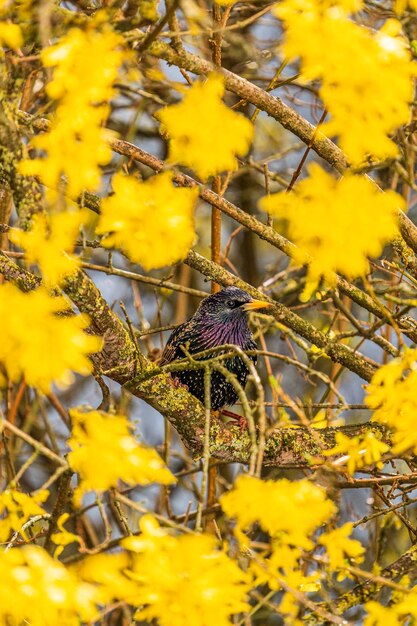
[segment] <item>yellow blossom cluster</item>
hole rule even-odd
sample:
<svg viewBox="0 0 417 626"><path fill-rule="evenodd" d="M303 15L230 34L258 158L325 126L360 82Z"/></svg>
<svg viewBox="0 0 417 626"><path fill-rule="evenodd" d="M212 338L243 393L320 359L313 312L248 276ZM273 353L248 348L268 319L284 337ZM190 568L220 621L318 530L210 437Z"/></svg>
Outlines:
<svg viewBox="0 0 417 626"><path fill-rule="evenodd" d="M342 454L345 456L340 460L345 460L347 465L347 469L350 475L354 474L356 470L360 469L366 466L375 465L380 469L383 467L382 456L389 451L389 446L383 442L372 432L368 432L362 436L349 437L338 431L335 436L335 446L324 452L325 456L332 456L338 454Z"/></svg>
<svg viewBox="0 0 417 626"><path fill-rule="evenodd" d="M306 480L292 482L286 479L274 480L262 480L249 476L239 476L233 490L223 495L220 500L221 505L227 516L236 518L239 535L243 538L242 531L248 529L256 522L274 538L280 538L282 543L289 544L307 549L311 549L314 545L310 537L318 527L330 519L336 512L336 507L331 501L327 499L325 490ZM309 514L305 515L307 509Z"/></svg>
<svg viewBox="0 0 417 626"><path fill-rule="evenodd" d="M300 548L279 543L273 541L271 554L266 557L258 554L251 562L250 571L253 575L258 586L267 584L270 589L278 591L284 590L279 607L279 612L284 618L286 624L295 624L295 619L299 611L299 604L295 593L313 593L319 591L321 585L320 574L317 570L307 573L301 562L303 552Z"/></svg>
<svg viewBox="0 0 417 626"><path fill-rule="evenodd" d="M103 606L115 601L125 602L137 608L135 620L156 620L160 626L211 626L214 622L220 626L230 626L230 616L250 609L246 599L252 576L243 572L210 535L190 533L177 536L160 527L150 514L141 519L139 536L126 538L123 542L126 551L116 554L100 554L86 558L80 563L69 569L53 558L40 546L25 546L0 552L0 571L2 582L0 589L0 621L11 626L27 623L33 626L77 626L81 623L95 623Z"/></svg>
<svg viewBox="0 0 417 626"><path fill-rule="evenodd" d="M160 527L152 516L148 515L142 518L140 524L141 536L125 538L123 545L133 553L133 563L127 574L130 579L136 582L136 593L130 602L139 608L134 619L151 621L155 619L162 626L213 626L230 626L229 616L249 609L245 599L250 588L249 583L250 579L225 552L217 548L215 537L203 534L189 534L174 536Z"/></svg>
<svg viewBox="0 0 417 626"><path fill-rule="evenodd" d="M0 623L12 626L27 624L31 626L78 626L81 619L91 624L98 615L96 600L97 593L93 585L80 581L63 565L49 556L47 552L38 546L26 546L0 552Z"/></svg>
<svg viewBox="0 0 417 626"><path fill-rule="evenodd" d="M318 545L313 536L324 523L329 523L336 512L336 506L327 498L325 490L307 480L292 482L286 479L267 481L248 476L240 476L236 481L234 489L221 497L220 504L227 515L236 519L237 525L236 534L242 545L248 544L248 538L242 531L249 531L255 522L270 535L270 542L267 548L252 548L249 570L258 585L267 584L271 590L284 590L279 609L280 614L286 617L286 623L293 624L299 609L297 594L315 592L319 590L323 573L316 568L307 570L304 566L304 551L313 549ZM363 560L364 549L358 541L350 538L353 526L348 523L338 529L322 531L317 543L326 548L328 571L337 573L339 581L349 575L347 567L350 563L357 563Z"/></svg>
<svg viewBox="0 0 417 626"><path fill-rule="evenodd" d="M222 101L224 90L224 79L219 75L211 74L205 83L195 82L187 92L182 102L167 107L159 112L158 116L164 127L169 137L169 162L182 164L192 169L205 181L209 176L217 174L225 170L235 170L237 166L236 156L244 156L248 150L253 137L253 124L243 116L229 109Z"/></svg>
<svg viewBox="0 0 417 626"><path fill-rule="evenodd" d="M186 255L195 239L193 208L198 195L198 188L189 189L174 186L171 172L164 172L143 182L131 177L118 173L112 179L114 194L104 199L101 206L101 213L96 232L105 235L102 241L103 245L109 247L120 247L132 261L140 264L147 270L159 268L178 261Z"/></svg>
<svg viewBox="0 0 417 626"><path fill-rule="evenodd" d="M23 44L23 38L20 26L11 22L9 19L9 14L10 0L0 0L0 45L5 45L13 49L20 48Z"/></svg>
<svg viewBox="0 0 417 626"><path fill-rule="evenodd" d="M322 534L319 539L319 543L325 547L329 563L330 571L339 571L338 580L342 580L346 575L345 568L349 561L357 563L363 562L365 550L361 543L358 540L350 538L353 528L353 523L345 523L340 527Z"/></svg>
<svg viewBox="0 0 417 626"><path fill-rule="evenodd" d="M388 20L380 31L374 32L355 23L350 17L350 13L359 9L362 3L325 0L284 0L275 5L274 13L284 22L285 29L284 54L291 58L301 57L303 76L308 79L321 79L320 95L332 118L323 128L327 134L339 136L341 146L353 163L360 163L368 154L380 158L391 157L397 155L397 147L388 135L410 119L410 104L413 99L413 80L416 70L405 40L401 33L401 24L395 20ZM354 71L352 71L352 53L355 57Z"/></svg>
<svg viewBox="0 0 417 626"><path fill-rule="evenodd" d="M214 623L219 626L230 626L229 618L234 614L248 610L246 596L251 587L252 576L242 571L234 560L229 557L212 535L198 534L191 531L179 535L160 527L153 515L144 515L140 521L140 535L125 538L122 543L127 552L115 554L100 554L89 557L75 567L74 571L81 580L96 586L98 596L103 604L115 601L124 601L137 608L135 619L150 622L154 620L161 626L210 626Z"/></svg>
<svg viewBox="0 0 417 626"><path fill-rule="evenodd" d="M57 547L53 554L56 559L63 551L66 546L72 543L81 541L80 540L79 536L65 529L64 526L69 517L69 513L64 513L60 515L57 521L57 532L51 534L51 538L53 542Z"/></svg>
<svg viewBox="0 0 417 626"><path fill-rule="evenodd" d="M367 388L366 404L372 409L374 409L373 420L386 425L393 431L393 453L402 453L409 450L417 453L417 349L405 349L402 356L394 359L377 370Z"/></svg>
<svg viewBox="0 0 417 626"><path fill-rule="evenodd" d="M80 580L95 585L101 604L105 605L115 601L125 601L132 605L136 590L136 582L127 576L128 567L131 562L130 553L124 551L111 554L100 553L95 555L89 556L75 564L72 568L72 570Z"/></svg>
<svg viewBox="0 0 417 626"><path fill-rule="evenodd" d="M26 536L21 527L33 517L45 514L45 510L39 505L45 501L48 496L49 492L46 490L39 491L31 496L15 489L9 488L3 491L0 495L0 542L6 542L10 537L12 532L20 532L25 539Z"/></svg>
<svg viewBox="0 0 417 626"><path fill-rule="evenodd" d="M122 539L124 551L116 554L99 554L87 557L70 568L66 568L38 546L13 547L0 555L0 570L2 574L2 586L0 590L0 619L17 626L26 619L32 626L48 626L57 623L71 626L83 621L92 622L97 620L101 609L115 602L125 602L136 608L135 620L156 621L161 626L211 626L214 622L220 626L229 626L232 615L248 611L247 594L254 586L267 584L271 590L282 591L279 609L286 623L294 625L299 609L299 593L308 594L319 590L324 573L315 568L304 569L305 550L313 549L312 535L333 516L337 507L326 498L325 490L306 480L293 483L287 480L265 481L247 476L238 479L235 489L222 497L222 508L236 519L241 528L249 529L255 521L272 536L268 548L252 547L244 572L212 535L196 533L186 528L179 534L161 527L152 515L144 515L140 521L140 534ZM337 572L339 581L348 575L348 564L362 561L364 550L360 543L349 537L353 525L349 523L340 528L323 532L317 542L325 548L330 572ZM10 530L14 530L32 515L45 512L39 506L46 494L36 494L37 500L30 504L28 496L11 489L3 498L9 517ZM56 557L69 542L80 541L78 537L64 528L69 515L65 513L58 519L58 530L51 537L57 547ZM119 465L125 450L118 450L119 458L109 456L105 441L99 466L96 450L86 449L86 454L93 453L91 464L97 475L97 466L106 469L109 464ZM77 421L80 411L71 411L76 436L78 427L86 429L84 439L92 439L108 425L93 420L88 424ZM159 466L157 480L165 482ZM131 439L122 426L123 437ZM148 458L151 469L155 459ZM9 501L17 506L13 511ZM116 441L120 433L115 431Z"/></svg>
<svg viewBox="0 0 417 626"><path fill-rule="evenodd" d="M394 5L395 10L398 15L402 15L406 9L410 9L416 11L417 11L417 0L395 0Z"/></svg>
<svg viewBox="0 0 417 626"><path fill-rule="evenodd" d="M73 28L53 46L43 50L41 54L43 63L46 68L54 68L53 77L46 87L47 94L58 103L50 131L33 139L32 144L47 153L46 158L38 158L22 162L21 169L23 173L38 176L45 185L54 189L59 187L62 174L66 176L67 182L66 191L70 197L76 197L85 189L92 190L98 187L101 177L100 166L109 162L111 158L111 151L107 141L110 133L102 127L109 113L108 102L114 94L113 86L123 59L122 38L109 28L103 27L99 31L93 27L87 31Z"/></svg>
<svg viewBox="0 0 417 626"><path fill-rule="evenodd" d="M58 315L63 311L68 311L67 302L62 298L52 298L43 287L24 294L12 284L2 284L0 288L0 318L2 322L2 340L0 344L0 359L12 381L17 381L22 374L29 385L37 388L41 391L49 393L52 382L64 387L73 381L73 372L86 375L92 372L92 364L87 355L97 352L101 349L102 341L97 337L86 334L85 330L89 323L86 315ZM45 359L45 350L49 352Z"/></svg>
<svg viewBox="0 0 417 626"><path fill-rule="evenodd" d="M26 263L37 263L40 269L44 283L55 287L68 275L76 271L79 265L79 259L73 253L75 244L80 227L87 219L88 211L77 210L51 214L48 218L47 214L37 214L33 216L31 231L25 231L18 229L11 229L9 236L12 242L26 250Z"/></svg>
<svg viewBox="0 0 417 626"><path fill-rule="evenodd" d="M146 485L156 481L162 484L171 484L175 482L174 477L154 450L137 443L130 430L128 419L121 415L112 415L99 411L85 411L78 409L71 409L70 414L72 421L72 434L68 442L71 451L68 456L68 460L73 470L79 474L81 482L76 493L77 500L86 492L91 490L104 491L116 485L119 479L133 485L137 484Z"/></svg>
<svg viewBox="0 0 417 626"><path fill-rule="evenodd" d="M384 245L395 237L398 231L396 211L404 205L403 199L393 191L380 192L367 178L361 176L347 175L339 180L327 173L318 164L312 164L309 169L309 177L298 184L292 194L282 192L263 197L259 203L262 209L283 220L288 224L289 238L301 249L296 253L295 262L308 264L308 276L303 296L306 300L315 291L322 277L331 287L335 281L334 272L339 272L350 278L364 276L368 270L369 266L367 257L377 257L382 251Z"/></svg>
<svg viewBox="0 0 417 626"><path fill-rule="evenodd" d="M403 626L406 624L413 624L417 619L417 588L413 587L410 592L406 594L398 593L398 597L386 607L376 601L369 601L364 605L367 612L364 622L364 626Z"/></svg>

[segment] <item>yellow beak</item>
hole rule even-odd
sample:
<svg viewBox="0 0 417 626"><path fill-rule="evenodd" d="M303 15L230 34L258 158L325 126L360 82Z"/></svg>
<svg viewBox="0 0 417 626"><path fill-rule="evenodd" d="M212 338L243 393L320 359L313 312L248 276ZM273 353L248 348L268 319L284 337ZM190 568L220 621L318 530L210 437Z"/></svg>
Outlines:
<svg viewBox="0 0 417 626"><path fill-rule="evenodd" d="M248 311L265 308L269 308L273 305L271 303L260 300L252 300L241 307L243 310Z"/></svg>

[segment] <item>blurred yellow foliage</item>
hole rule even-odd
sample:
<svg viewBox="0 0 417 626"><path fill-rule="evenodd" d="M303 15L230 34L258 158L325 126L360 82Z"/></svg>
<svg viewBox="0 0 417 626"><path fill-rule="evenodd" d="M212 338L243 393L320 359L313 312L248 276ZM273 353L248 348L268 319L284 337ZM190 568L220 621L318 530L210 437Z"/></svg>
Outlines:
<svg viewBox="0 0 417 626"><path fill-rule="evenodd" d="M349 575L345 566L354 563L361 563L364 559L365 549L358 540L350 538L353 528L353 523L346 523L338 528L323 533L319 538L319 543L325 547L329 561L330 570L339 572L338 576L338 580L342 580Z"/></svg>
<svg viewBox="0 0 417 626"><path fill-rule="evenodd" d="M79 500L85 492L93 490L100 492L117 485L119 479L131 485L139 484L146 485L155 482L163 484L174 484L175 479L155 450L146 447L138 443L132 435L128 420L125 416L108 414L100 411L85 411L73 408L70 412L72 423L72 434L68 442L71 451L67 457L73 470L79 473L81 481L76 493L76 499Z"/></svg>
<svg viewBox="0 0 417 626"><path fill-rule="evenodd" d="M46 186L55 189L60 188L62 175L66 176L65 192L74 199L85 189L92 190L98 188L101 178L100 166L108 163L111 158L111 150L107 142L111 136L110 132L102 127L109 113L108 102L114 94L113 84L117 77L119 68L124 58L123 47L123 39L109 28L103 27L101 31L93 29L84 31L77 28L72 29L54 45L42 51L42 60L46 68L53 68L53 78L46 88L49 96L59 102L50 131L33 139L32 144L47 153L46 158L41 157L21 162L20 168L23 174L38 176Z"/></svg>
<svg viewBox="0 0 417 626"><path fill-rule="evenodd" d="M330 519L336 513L336 507L327 497L324 489L306 480L292 482L284 478L279 480L263 480L246 475L238 477L233 490L223 495L220 499L221 506L227 515L236 519L239 535L243 539L242 531L247 530L257 521L265 532L275 537L279 537L283 543L302 547L306 549L313 547L311 536L317 528ZM304 514L305 510L309 511L308 515Z"/></svg>
<svg viewBox="0 0 417 626"><path fill-rule="evenodd" d="M337 432L335 436L335 446L323 452L325 456L333 456L337 454L345 455L339 461L346 461L348 473L354 475L355 471L369 465L375 465L379 468L383 468L382 456L390 449L388 445L380 440L373 432L366 432L363 436L349 437L345 435L341 432ZM341 465L337 460L336 464Z"/></svg>
<svg viewBox="0 0 417 626"><path fill-rule="evenodd" d="M26 536L21 527L34 516L43 515L47 512L40 506L47 498L50 493L46 490L42 490L32 495L28 495L16 489L11 489L7 488L0 495L0 542L6 542L10 537L11 532L20 532L24 539Z"/></svg>
<svg viewBox="0 0 417 626"><path fill-rule="evenodd" d="M341 146L353 163L358 164L369 155L379 158L394 157L397 153L397 146L388 136L399 126L408 122L410 117L409 105L413 98L413 79L416 74L416 67L412 60L406 40L401 33L401 24L395 20L388 20L379 31L375 32L357 24L350 18L350 12L360 9L361 2L337 2L317 0L284 0L275 5L274 12L285 24L284 54L291 58L300 57L303 76L308 80L321 79L320 95L332 118L321 129L329 135L338 135ZM354 53L354 71L352 71L352 57Z"/></svg>
<svg viewBox="0 0 417 626"><path fill-rule="evenodd" d="M96 598L96 591L92 585L80 581L62 564L52 558L43 548L36 546L26 546L19 549L14 548L6 552L0 552L0 572L2 583L0 587L0 623L16 626L25 623L31 626L79 626L80 619L92 623L97 615Z"/></svg>
<svg viewBox="0 0 417 626"><path fill-rule="evenodd" d="M308 265L308 276L303 295L304 299L309 299L316 290L322 277L330 287L335 285L334 272L338 272L350 278L364 276L369 268L368 257L376 257L381 253L384 246L398 234L396 210L404 206L403 198L392 191L380 192L372 182L361 176L347 175L338 180L326 172L318 164L312 164L309 168L309 177L299 183L291 194L283 192L263 197L260 202L260 208L287 223L289 237L300 248L295 254L295 262Z"/></svg>
<svg viewBox="0 0 417 626"><path fill-rule="evenodd" d="M235 170L237 166L236 156L244 156L247 152L253 137L253 126L250 121L240 114L233 111L223 103L222 99L224 94L224 80L220 75L211 74L205 82L196 81L186 94L182 102L165 108L158 112L158 117L162 123L169 137L169 162L182 164L192 169L205 181L208 177L219 173L225 170Z"/></svg>
<svg viewBox="0 0 417 626"><path fill-rule="evenodd" d="M392 360L378 369L367 388L366 404L372 409L374 409L373 420L386 425L393 431L393 453L401 453L408 451L417 452L417 431L416 426L417 404L417 350L406 348L401 357Z"/></svg>
<svg viewBox="0 0 417 626"><path fill-rule="evenodd" d="M213 536L202 534L186 534L179 536L173 536L166 530L161 528L151 515L146 515L141 519L139 536L126 538L123 542L124 546L133 553L133 563L127 574L137 585L137 591L132 603L139 608L135 616L137 620L151 620L156 619L161 626L210 626L214 623L219 626L230 626L229 617L233 614L249 609L246 599L250 579L225 552L219 549Z"/></svg>
<svg viewBox="0 0 417 626"><path fill-rule="evenodd" d="M16 381L23 375L28 385L35 387L47 394L50 390L52 383L62 386L68 386L74 379L72 371L86 376L94 369L88 355L100 351L102 344L101 338L84 333L89 323L87 315L57 315L64 310L68 311L69 306L63 297L50 297L45 288L41 287L25 294L12 284L1 284L0 289L0 318L2 322L2 340L0 344L0 360L4 365L11 380ZM44 358L47 351L48 358Z"/></svg>
<svg viewBox="0 0 417 626"><path fill-rule="evenodd" d="M114 194L105 198L102 202L100 218L95 231L99 234L104 234L103 245L107 247L118 247L125 252L132 261L140 264L147 270L163 267L183 259L195 240L194 219L194 205L198 196L198 188L187 189L175 186L170 172L165 172L150 178L143 182L120 173L114 176L112 182Z"/></svg>
<svg viewBox="0 0 417 626"><path fill-rule="evenodd" d="M10 240L25 250L27 263L38 263L44 282L51 286L57 286L67 275L76 271L79 266L79 260L73 253L80 227L88 218L88 211L77 210L58 213L54 213L48 217L46 214L35 214L32 219L32 227L30 231L25 231L18 229L12 229L9 234Z"/></svg>

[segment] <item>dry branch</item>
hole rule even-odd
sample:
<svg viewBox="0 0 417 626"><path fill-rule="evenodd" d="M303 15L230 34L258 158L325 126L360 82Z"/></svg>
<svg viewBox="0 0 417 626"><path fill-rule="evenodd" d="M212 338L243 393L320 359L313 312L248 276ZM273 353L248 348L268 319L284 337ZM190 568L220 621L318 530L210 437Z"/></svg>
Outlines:
<svg viewBox="0 0 417 626"><path fill-rule="evenodd" d="M296 257L297 247L272 228L264 224L232 203L196 181L191 177L175 170L173 179L179 186L190 187L198 186L201 198L253 232L291 258ZM335 275L335 286L342 294L346 295L354 302L380 319L389 321L390 315L381 303L342 277ZM130 143L119 139L114 139L109 142L112 149L117 153L144 164L154 171L159 172L164 169L165 163L153 155ZM19 121L39 131L47 131L49 127L48 120L40 118L36 119L25 112L19 112ZM100 209L99 198L93 194L89 193L81 197L81 202L97 213ZM417 331L407 323L404 331L412 340L417 341ZM404 241L401 248L405 246Z"/></svg>
<svg viewBox="0 0 417 626"><path fill-rule="evenodd" d="M90 278L80 270L75 276L66 280L64 290L80 311L89 315L91 322L89 331L105 338L103 352L92 356L99 374L104 375L124 386L135 396L142 399L165 416L176 429L184 444L195 458L202 456L204 445L205 410L203 405L185 389L175 387L170 377L138 351L128 332L118 318L111 310ZM263 465L268 466L293 467L307 467L324 461L322 451L334 446L336 432L340 431L355 436L370 431L378 431L387 441L390 437L374 423L336 428L327 428L318 431L303 427L276 429L266 439ZM214 417L210 433L210 455L226 463L233 462L249 463L251 452L251 441L248 433L235 426L230 427ZM5 255L0 254L0 266L2 274L22 289L28 291L39 285L39 279L19 267ZM333 357L349 362L353 370L366 376L371 376L373 369L372 365L340 343L330 348ZM233 276L205 259L211 270L222 270L214 278L220 282L229 284ZM275 314L279 317L288 310L275 302ZM247 286L253 295L258 294L254 288ZM321 333L313 336L321 342ZM234 284L240 285L239 281L234 278Z"/></svg>

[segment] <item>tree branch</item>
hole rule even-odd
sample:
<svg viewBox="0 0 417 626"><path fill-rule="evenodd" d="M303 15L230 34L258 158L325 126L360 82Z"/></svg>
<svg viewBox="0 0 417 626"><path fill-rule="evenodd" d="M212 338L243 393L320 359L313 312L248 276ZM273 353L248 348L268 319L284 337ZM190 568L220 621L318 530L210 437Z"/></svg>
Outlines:
<svg viewBox="0 0 417 626"><path fill-rule="evenodd" d="M199 183L191 177L174 170L174 180L179 186L192 187L198 186L201 198L253 232L291 258L295 258L297 247L276 231L216 193ZM382 304L342 277L335 275L335 283L338 290L359 305L380 319L387 320L387 312ZM163 171L165 163L153 155L130 143L119 139L113 139L109 142L112 149L117 153L144 164L156 172ZM19 112L18 116L21 123L45 132L49 129L50 125L49 121L41 118L37 119L24 112ZM85 206L96 212L100 212L100 205L99 198L93 194L89 193L83 196L81 200ZM405 334L417 343L417 331L413 328L404 330Z"/></svg>
<svg viewBox="0 0 417 626"><path fill-rule="evenodd" d="M330 609L335 615L342 615L349 609L355 606L366 602L373 597L375 597L383 587L382 583L375 580L371 577L353 588L352 590L341 595L333 600L330 606L325 603L318 604L318 609ZM395 561L380 572L377 578L379 579L384 578L392 581L397 580L407 574L411 579L415 578L417 571L417 545L413 545ZM323 621L320 615L315 613L310 613L304 617L303 622L308 626L321 626L328 623Z"/></svg>
<svg viewBox="0 0 417 626"><path fill-rule="evenodd" d="M2 94L0 101L0 181L6 182L12 193L17 213L18 213L20 226L24 229L28 227L32 214L42 211L42 194L39 183L32 177L23 176L18 170L17 165L25 156L25 149L17 123L17 115L18 105L21 95L21 85L22 79L17 80L15 76L16 69L12 64L8 63L6 58L0 58L0 90Z"/></svg>
<svg viewBox="0 0 417 626"><path fill-rule="evenodd" d="M224 68L218 68L210 62L184 50L176 50L169 45L161 41L156 41L149 46L148 51L151 55L199 75L206 75L214 71L220 72L224 78L226 87L230 91L249 102L275 119L286 129L298 137L307 145L339 172L343 173L349 166L348 159L340 148L308 121L279 98L271 95L266 91L243 78ZM417 253L417 228L402 210L398 209L398 216L401 234L408 245ZM136 41L140 42L146 36L138 32Z"/></svg>
<svg viewBox="0 0 417 626"><path fill-rule="evenodd" d="M122 385L137 397L142 399L165 416L176 429L184 444L195 458L202 455L204 447L205 410L203 405L183 387L174 387L171 377L163 372L143 355L139 354L127 331L117 316L113 313L93 282L84 272L80 271L65 281L64 290L80 311L89 315L91 322L89 331L105 338L105 345L102 352L92 358L100 372ZM352 436L370 431L379 431L385 440L389 440L389 435L374 423L318 430L301 427L278 429L272 432L266 439L263 465L268 466L293 467L308 467L324 460L323 451L334 446L336 432L344 432ZM210 455L224 462L239 462L247 464L250 460L252 445L249 433L241 431L239 427L227 425L214 417L210 432ZM28 291L39 286L39 279L19 267L4 254L0 254L0 269L6 279L12 281L24 291ZM345 360L356 359L356 369L369 376L374 369L369 363L345 347L340 345L331 349L335 355L339 349ZM239 281L214 264L204 259L204 270L207 262L212 270L222 270L215 278L223 283L234 278L234 284L241 285ZM276 316L280 316L285 307L275 303ZM254 295L259 292L244 283L245 287ZM314 331L316 340L323 334L311 327ZM200 257L192 253L198 263Z"/></svg>
<svg viewBox="0 0 417 626"><path fill-rule="evenodd" d="M280 322L284 324L316 346L322 349L324 354L334 361L341 364L367 381L371 379L377 368L375 363L343 344L334 341L328 336L318 330L311 324L280 303L275 301L247 283L216 264L195 252L191 249L184 262L223 286L234 285L243 289L249 293L255 298L270 302L273 306L267 311Z"/></svg>

